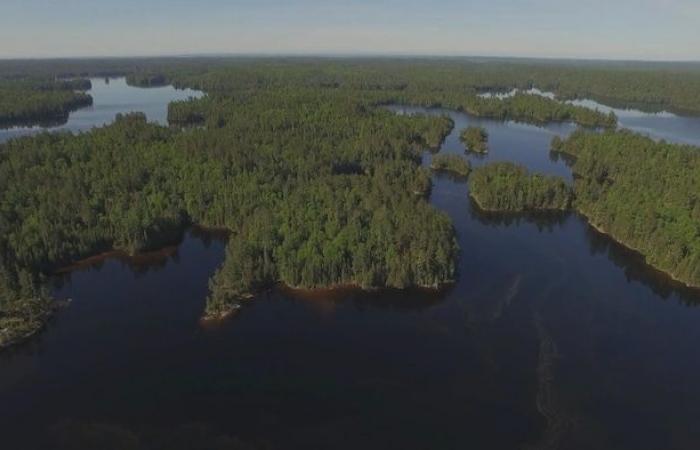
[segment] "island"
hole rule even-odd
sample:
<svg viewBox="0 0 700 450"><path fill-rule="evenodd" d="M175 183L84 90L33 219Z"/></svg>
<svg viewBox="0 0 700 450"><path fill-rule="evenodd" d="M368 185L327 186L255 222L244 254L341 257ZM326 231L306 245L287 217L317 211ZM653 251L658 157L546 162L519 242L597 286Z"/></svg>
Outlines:
<svg viewBox="0 0 700 450"><path fill-rule="evenodd" d="M495 212L511 212L567 210L571 207L573 196L572 190L562 178L529 173L525 167L510 162L500 162L486 165L475 169L469 178L469 187L470 195L481 210Z"/></svg>
<svg viewBox="0 0 700 450"><path fill-rule="evenodd" d="M483 154L488 152L488 133L484 127L470 126L460 132L460 141L464 144L467 151Z"/></svg>
<svg viewBox="0 0 700 450"><path fill-rule="evenodd" d="M467 177L472 169L469 161L458 155L442 154L437 154L432 157L431 166L430 166L433 170L449 172L455 175L463 177Z"/></svg>

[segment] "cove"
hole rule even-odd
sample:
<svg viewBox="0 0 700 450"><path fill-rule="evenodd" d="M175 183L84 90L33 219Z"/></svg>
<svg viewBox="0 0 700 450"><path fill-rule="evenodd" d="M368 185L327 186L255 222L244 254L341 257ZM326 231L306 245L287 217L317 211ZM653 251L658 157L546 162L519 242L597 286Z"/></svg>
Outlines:
<svg viewBox="0 0 700 450"><path fill-rule="evenodd" d="M451 216L461 247L458 282L443 292L385 291L366 293L351 289L307 295L274 288L246 303L234 317L213 327L199 325L209 278L224 258L223 241L190 230L176 251L140 261L109 258L56 278L52 287L57 298L73 298L71 306L58 314L46 331L27 344L0 355L0 432L9 448L45 448L59 437L74 441L86 433L110 433L114 440L134 435L145 445L174 439L184 446L185 436L197 436L202 445L229 437L265 448L298 448L515 449L548 445L552 448L691 449L699 442L694 418L700 413L700 365L695 344L700 337L699 297L643 265L638 257L596 232L575 214L523 216L483 215L470 204L467 184L446 174L434 174L430 203ZM503 160L518 161L533 171L572 178L566 164L549 153L550 138L569 134L575 127L565 123L543 127L476 118L451 111L393 107L399 113L449 114L457 125L442 145L441 152L463 154L458 132L466 125L484 125L490 134L489 154L468 156L474 165ZM431 153L424 153L424 164L429 164Z"/></svg>

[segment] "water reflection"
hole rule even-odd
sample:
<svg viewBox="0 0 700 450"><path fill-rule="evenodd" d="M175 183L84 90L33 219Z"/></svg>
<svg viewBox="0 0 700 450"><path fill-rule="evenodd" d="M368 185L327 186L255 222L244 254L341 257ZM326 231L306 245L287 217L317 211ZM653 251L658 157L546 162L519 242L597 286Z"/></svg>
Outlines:
<svg viewBox="0 0 700 450"><path fill-rule="evenodd" d="M469 201L471 208L473 218L481 224L496 227L502 227L519 226L527 223L534 224L539 232L547 231L551 232L555 228L562 227L572 213L565 211L548 211L526 212L493 212L481 210L470 196Z"/></svg>
<svg viewBox="0 0 700 450"><path fill-rule="evenodd" d="M667 274L658 270L646 263L645 258L639 253L620 244L607 235L597 231L594 227L587 225L585 231L591 255L605 255L616 266L624 271L626 277L629 282L638 282L648 287L658 296L664 299L675 298L684 305L694 307L700 305L700 289L689 287L673 279Z"/></svg>

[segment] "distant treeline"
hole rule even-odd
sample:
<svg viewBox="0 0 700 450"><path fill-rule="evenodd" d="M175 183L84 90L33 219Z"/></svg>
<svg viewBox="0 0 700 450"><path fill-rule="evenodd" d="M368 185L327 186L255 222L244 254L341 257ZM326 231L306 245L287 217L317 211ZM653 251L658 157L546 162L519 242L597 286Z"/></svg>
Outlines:
<svg viewBox="0 0 700 450"><path fill-rule="evenodd" d="M246 70L253 76L266 77L260 73L267 67L274 78L281 68L288 74L299 69L306 70L306 83L328 88L345 87L421 92L434 91L446 100L445 106L460 101L443 94L461 95L465 93L475 94L486 91L508 91L514 88L527 89L534 87L555 93L559 99L590 98L614 106L630 106L652 110L667 109L681 114L700 115L700 63L661 63L507 59L471 58L365 58L343 59L322 58L208 57L187 58L137 58L66 60L8 60L0 62L0 79L20 78L30 76L58 77L119 76L140 73L161 75L171 80L184 76L205 79L203 75L235 69Z"/></svg>
<svg viewBox="0 0 700 450"><path fill-rule="evenodd" d="M469 179L470 194L480 208L486 211L511 212L553 210L566 210L570 208L573 196L571 189L562 178L535 174L531 174L522 166L506 162L497 162L480 167L474 170Z"/></svg>
<svg viewBox="0 0 700 450"><path fill-rule="evenodd" d="M689 285L700 286L700 152L698 148L660 142L626 131L598 134L579 131L566 140L554 139L552 150L565 153L574 157L573 169L575 177L576 208L587 217L593 226L643 254L647 262Z"/></svg>

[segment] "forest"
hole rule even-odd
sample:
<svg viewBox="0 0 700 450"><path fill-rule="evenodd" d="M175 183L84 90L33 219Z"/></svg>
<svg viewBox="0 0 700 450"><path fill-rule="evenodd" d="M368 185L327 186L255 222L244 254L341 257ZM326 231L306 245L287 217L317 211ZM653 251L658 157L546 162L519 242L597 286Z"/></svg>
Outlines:
<svg viewBox="0 0 700 450"><path fill-rule="evenodd" d="M15 279L18 268L38 278L71 261L113 248L133 253L175 242L189 223L231 229L226 262L212 279L212 294L206 310L211 315L220 314L258 288L279 282L300 288L349 284L365 287L437 286L454 280L457 246L451 221L424 201L431 184L428 172L420 168L421 150L440 144L453 125L446 117L398 116L340 92L301 88L291 91L269 87L241 101L236 92L211 101L212 127L177 130L148 123L142 114L119 115L112 125L81 134L49 133L12 140L0 146L0 252L8 278ZM19 312L38 296L19 289L19 283L5 283L0 312L4 324L29 324Z"/></svg>
<svg viewBox="0 0 700 450"><path fill-rule="evenodd" d="M654 141L643 136L626 131L608 132L600 134L578 131L565 140L556 138L552 144L553 151L567 154L575 158L572 167L575 177L575 208L586 216L593 226L627 246L640 252L649 264L671 275L676 279L691 286L700 286L700 153L697 148Z"/></svg>
<svg viewBox="0 0 700 450"><path fill-rule="evenodd" d="M488 133L484 127L471 126L464 129L460 134L460 141L464 144L467 151L484 154L488 152Z"/></svg>
<svg viewBox="0 0 700 450"><path fill-rule="evenodd" d="M496 162L475 169L469 179L469 188L471 196L480 208L485 211L504 212L514 212L556 210L568 210L571 205L573 195L571 189L564 180L558 177L527 173L527 169L517 164L506 162Z"/></svg>

